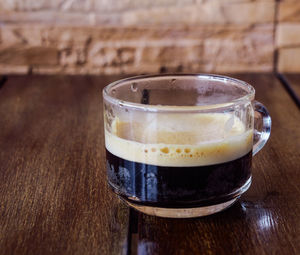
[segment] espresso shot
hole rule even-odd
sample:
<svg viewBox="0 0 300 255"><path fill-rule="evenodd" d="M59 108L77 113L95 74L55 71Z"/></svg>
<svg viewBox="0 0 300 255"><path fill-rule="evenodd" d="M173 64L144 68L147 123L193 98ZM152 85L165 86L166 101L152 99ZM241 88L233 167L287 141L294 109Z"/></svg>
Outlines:
<svg viewBox="0 0 300 255"><path fill-rule="evenodd" d="M235 192L250 179L252 151L242 157L232 161L215 165L195 167L165 167L134 162L123 159L116 156L106 150L109 183L115 192L119 194L124 199L137 204L168 208L181 208L205 206L226 202L236 196Z"/></svg>
<svg viewBox="0 0 300 255"><path fill-rule="evenodd" d="M240 189L250 185L251 179L252 139L252 133L246 130L242 122L235 115L218 113L216 114L197 114L188 116L168 115L156 117L154 123L140 116L136 118L138 121L131 125L127 122L116 119L113 124L113 133L106 132L106 152L108 181L113 190L127 202L141 206L150 206L162 208L191 208L207 206L223 203L234 199L240 195Z"/></svg>

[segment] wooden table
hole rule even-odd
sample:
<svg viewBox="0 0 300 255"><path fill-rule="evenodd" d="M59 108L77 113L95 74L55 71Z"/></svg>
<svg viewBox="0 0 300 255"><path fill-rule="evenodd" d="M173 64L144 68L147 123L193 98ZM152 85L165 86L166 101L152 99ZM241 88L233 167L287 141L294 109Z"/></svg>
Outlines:
<svg viewBox="0 0 300 255"><path fill-rule="evenodd" d="M296 73L292 73L294 74L278 74L278 77L286 88L288 92L299 108L300 106L300 74Z"/></svg>
<svg viewBox="0 0 300 255"><path fill-rule="evenodd" d="M148 216L129 209L108 189L106 182L101 89L108 83L121 77L69 76L8 76L1 86L0 97L0 254L246 254L300 254L300 110L274 74L241 74L232 76L248 81L256 87L257 99L265 104L269 110L273 121L271 138L265 147L253 160L253 182L251 187L234 206L216 215L193 219L167 219Z"/></svg>

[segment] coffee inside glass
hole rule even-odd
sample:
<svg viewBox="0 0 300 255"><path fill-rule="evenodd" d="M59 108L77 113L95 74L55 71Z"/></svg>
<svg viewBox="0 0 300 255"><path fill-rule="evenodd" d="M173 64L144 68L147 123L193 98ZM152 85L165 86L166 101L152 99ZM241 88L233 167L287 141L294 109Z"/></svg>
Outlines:
<svg viewBox="0 0 300 255"><path fill-rule="evenodd" d="M194 217L208 215L224 209L229 206L244 192L248 189L251 183L251 165L252 157L265 143L269 137L271 123L270 118L264 106L254 101L254 89L248 84L242 81L222 76L210 75L182 75L160 75L135 77L115 82L106 87L103 92L104 98L105 139L108 182L112 189L128 204L136 209L148 214L166 217ZM259 113L261 125L261 130L254 130L254 111Z"/></svg>

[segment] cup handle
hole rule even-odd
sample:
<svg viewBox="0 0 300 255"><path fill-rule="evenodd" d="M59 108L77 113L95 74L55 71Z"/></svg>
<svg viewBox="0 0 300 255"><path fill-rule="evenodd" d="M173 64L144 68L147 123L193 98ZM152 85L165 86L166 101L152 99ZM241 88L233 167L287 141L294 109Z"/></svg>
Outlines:
<svg viewBox="0 0 300 255"><path fill-rule="evenodd" d="M271 118L268 112L268 111L264 105L257 101L253 101L254 112L255 110L254 117L255 117L254 124L253 148L253 156L258 152L259 152L269 139L271 131Z"/></svg>

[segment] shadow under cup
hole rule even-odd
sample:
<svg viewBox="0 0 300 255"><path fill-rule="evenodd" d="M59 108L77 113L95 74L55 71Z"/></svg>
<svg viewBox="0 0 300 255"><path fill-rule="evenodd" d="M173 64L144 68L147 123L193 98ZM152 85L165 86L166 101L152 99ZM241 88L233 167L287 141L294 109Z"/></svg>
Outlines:
<svg viewBox="0 0 300 255"><path fill-rule="evenodd" d="M224 76L195 74L181 74L177 75L162 75L142 76L116 81L103 89L106 158L108 181L113 191L121 197L128 205L147 214L165 217L196 217L212 214L222 210L234 203L238 197L248 189L251 183L251 166L252 156L260 150L266 142L270 134L271 120L266 108L261 104L253 100L255 92L252 86L242 81ZM255 111L259 117L254 124L254 115Z"/></svg>

